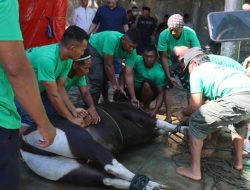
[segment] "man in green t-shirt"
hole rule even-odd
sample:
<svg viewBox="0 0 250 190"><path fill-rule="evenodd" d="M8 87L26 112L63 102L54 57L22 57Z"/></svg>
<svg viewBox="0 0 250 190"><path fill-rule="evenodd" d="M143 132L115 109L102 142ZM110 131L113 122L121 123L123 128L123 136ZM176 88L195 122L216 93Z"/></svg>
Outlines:
<svg viewBox="0 0 250 190"><path fill-rule="evenodd" d="M65 84L65 88L67 92L69 91L72 86L78 86L81 92L81 94L85 103L87 104L88 108L87 110L90 117L89 122L92 124L96 124L100 121L100 117L96 111L94 103L90 93L89 92L87 87L86 76L89 72L89 69L92 63L90 54L88 49L85 49L84 54L78 59L74 61L73 62L72 66L67 76L67 78ZM56 114L56 112L49 100L47 96L42 96L43 103L47 112L49 112L49 116L50 115Z"/></svg>
<svg viewBox="0 0 250 190"><path fill-rule="evenodd" d="M191 49L196 49L201 52L201 55L203 52L204 58L205 59L209 59L210 62L215 64L222 65L226 67L227 67L240 71L245 72L246 70L243 65L240 64L240 63L233 59L232 58L220 55L210 54L207 55L201 48L197 47ZM185 46L175 46L173 50L173 54L179 62L179 65L182 69L184 66L184 61L183 63L184 57L184 56L187 52L189 49L189 47Z"/></svg>
<svg viewBox="0 0 250 190"><path fill-rule="evenodd" d="M113 59L124 59L126 67L126 76L127 80L126 81L128 86L131 86L133 82L131 79L133 68L136 58L136 52L135 48L137 47L139 40L139 32L135 29L130 29L124 34L114 31L106 31L98 33L91 35L89 41L89 45L90 53L92 57L92 63L89 76L90 80L90 92L96 105L97 105L103 86L107 78L111 83L114 91L121 91L121 88L116 79L114 69L113 63Z"/></svg>
<svg viewBox="0 0 250 190"><path fill-rule="evenodd" d="M246 72L246 70L240 63L229 57L224 56L220 55L208 54L208 55L204 53L204 51L200 48L196 47L191 49L196 50L198 51L196 52L200 52L201 59L206 60L214 64L233 69L240 72ZM219 131L217 131L208 136L206 143L203 150L202 149L202 154L206 156L210 156L214 152L218 137L219 137ZM188 52L189 48L185 46L175 46L173 52L176 57L176 59L178 59L180 63L180 67L183 68L184 68L185 65L183 61L184 59L184 55ZM208 99L206 96L206 103ZM203 54L203 58L202 56Z"/></svg>
<svg viewBox="0 0 250 190"><path fill-rule="evenodd" d="M151 113L149 114L153 117L156 117L156 115L158 111L162 104L163 100L164 92L163 88L164 84L164 79L165 77L163 69L156 59L157 57L157 51L153 44L152 46L145 47L143 51L143 56L138 55L135 63L133 71L134 71L134 88L128 88L129 94L133 103L138 101L138 99L142 102L145 110L147 110L152 100L156 99L156 102L155 107Z"/></svg>
<svg viewBox="0 0 250 190"><path fill-rule="evenodd" d="M187 72L182 72L178 67L178 62L172 62L172 58L173 48L176 46L199 47L200 47L200 43L194 30L184 25L183 17L178 14L173 14L168 20L168 29L166 29L160 33L158 42L157 46L157 50L159 51L161 59L161 63L164 69L166 75L165 94L165 103L166 109L167 121L171 122L171 117L172 95L172 89L174 85L179 86L178 80L175 79L175 76L179 78L183 88L189 90L189 77Z"/></svg>
<svg viewBox="0 0 250 190"><path fill-rule="evenodd" d="M19 165L18 167L19 159L19 136L20 118L16 110L14 102L14 91L16 97L34 120L41 135L41 140L37 139L38 144L42 148L46 147L52 144L56 133L55 129L48 119L41 102L36 81L33 73L25 54L19 23L18 6L18 0L5 0L0 2L0 25L1 29L0 36L0 109L0 150L1 154L0 159L0 188L6 190L15 190L19 189Z"/></svg>
<svg viewBox="0 0 250 190"><path fill-rule="evenodd" d="M224 126L228 126L233 132L232 140L235 148L235 156L233 165L236 170L243 170L243 165L242 152L245 134L246 126L250 117L250 79L244 72L217 64L211 63L208 59L204 59L203 53L195 48L190 48L184 57L184 61L185 65L184 69L188 69L190 76L190 91L191 95L190 100L190 105L178 112L177 117L180 121L182 121L189 117L189 136L192 162L191 160L191 167L183 167L177 168L177 173L179 174L195 180L200 180L202 176L200 166L201 150L203 145L203 141L208 135ZM210 101L208 103L204 104L204 97L207 97Z"/></svg>
<svg viewBox="0 0 250 190"><path fill-rule="evenodd" d="M75 124L83 127L86 126L84 118L87 114L87 111L81 108L76 108L70 100L66 92L65 87L65 82L72 65L72 61L78 59L83 53L87 46L87 40L88 36L86 32L80 28L76 26L69 26L65 31L61 40L59 44L54 44L32 48L27 50L26 54L29 60L36 75L37 80L40 92L42 97L46 95L52 104L58 114L63 117ZM32 121L29 116L22 108L17 102L18 107L22 120L23 124L31 125Z"/></svg>

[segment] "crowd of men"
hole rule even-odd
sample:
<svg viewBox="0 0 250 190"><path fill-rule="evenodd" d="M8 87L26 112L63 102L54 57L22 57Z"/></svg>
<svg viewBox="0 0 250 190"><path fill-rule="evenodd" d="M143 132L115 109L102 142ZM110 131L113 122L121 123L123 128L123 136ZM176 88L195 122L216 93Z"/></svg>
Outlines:
<svg viewBox="0 0 250 190"><path fill-rule="evenodd" d="M202 49L198 38L194 30L185 25L184 18L180 14L164 15L164 22L157 27L156 19L150 16L150 7L142 7L142 15L139 16L137 6L128 11L118 5L118 0L107 0L105 5L99 7L95 13L88 5L89 0L81 0L82 5L74 10L71 19L71 25L65 31L59 43L24 50L18 18L18 4L16 0L10 0L0 7L1 22L0 43L0 89L0 136L1 144L0 148L2 155L0 159L0 186L6 189L18 189L18 183L12 183L18 180L18 140L19 126L24 130L35 122L40 132L42 138L37 140L41 147L47 147L52 143L55 136L55 129L49 120L47 116L59 115L73 123L82 127L98 123L101 119L96 111L95 106L99 101L101 95L107 99L107 81L110 81L113 91L126 94L133 105L139 107L141 104L151 117L156 117L164 99L166 107L166 121L171 122L171 110L174 85L188 90L189 105L177 114L179 121L189 122L190 149L192 156L191 167L177 168L177 173L195 180L201 179L200 158L203 140L224 126L228 126L233 132L233 141L236 151L234 163L235 170L243 170L242 151L246 125L250 116L250 72L233 59L212 54L206 55ZM70 87L74 85L78 86L82 94L83 100L89 108L76 107L71 101L67 93ZM152 100L156 100L155 107L150 111L149 106ZM245 66L250 65L247 61Z"/></svg>

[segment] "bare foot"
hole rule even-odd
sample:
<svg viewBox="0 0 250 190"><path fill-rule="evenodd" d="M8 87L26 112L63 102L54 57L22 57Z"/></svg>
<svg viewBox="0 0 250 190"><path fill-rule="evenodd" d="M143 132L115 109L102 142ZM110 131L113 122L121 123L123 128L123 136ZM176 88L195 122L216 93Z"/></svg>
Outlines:
<svg viewBox="0 0 250 190"><path fill-rule="evenodd" d="M193 171L191 167L180 167L176 169L176 171L178 174L194 180L200 180L201 178L201 173L200 171L196 173Z"/></svg>
<svg viewBox="0 0 250 190"><path fill-rule="evenodd" d="M215 150L215 146L211 145L208 145L202 149L201 154L203 157L211 157Z"/></svg>

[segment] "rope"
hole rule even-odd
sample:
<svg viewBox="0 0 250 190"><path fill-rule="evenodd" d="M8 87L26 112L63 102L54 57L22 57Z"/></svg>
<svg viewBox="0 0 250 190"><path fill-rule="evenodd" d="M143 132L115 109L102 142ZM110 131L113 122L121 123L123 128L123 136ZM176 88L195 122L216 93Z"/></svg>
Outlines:
<svg viewBox="0 0 250 190"><path fill-rule="evenodd" d="M210 189L212 190L217 189L217 190L222 189L220 186L221 182L223 182L235 187L238 189L249 189L250 185L250 181L245 177L247 172L242 173L237 170L235 170L233 166L232 161L224 158L214 157L213 158L209 157L203 157L205 158L201 158L201 168L203 179L202 177L201 185L201 189L203 190L208 189L206 186L206 181L207 177L205 176L208 176L212 178L212 185ZM184 165L189 165L190 163L190 156L189 151L184 151L186 152L176 154L172 156L172 160L175 164L178 167ZM215 150L220 151L233 152L232 148L225 147L223 148L215 148ZM185 142L184 140L185 144L179 142L170 137L175 142L184 147L188 147L187 146L186 140ZM184 139L176 134L172 133L174 135L182 139ZM250 169L250 165L244 164L245 167L249 167ZM244 157L244 159L250 158L249 157L249 156Z"/></svg>
<svg viewBox="0 0 250 190"><path fill-rule="evenodd" d="M121 145L123 145L124 141L123 136L118 124L117 123L110 114L103 109L99 107L98 108L104 112L113 122L117 128L119 132L121 139Z"/></svg>
<svg viewBox="0 0 250 190"><path fill-rule="evenodd" d="M147 176L143 175L135 175L133 178L129 187L129 190L143 190L149 181L150 180Z"/></svg>

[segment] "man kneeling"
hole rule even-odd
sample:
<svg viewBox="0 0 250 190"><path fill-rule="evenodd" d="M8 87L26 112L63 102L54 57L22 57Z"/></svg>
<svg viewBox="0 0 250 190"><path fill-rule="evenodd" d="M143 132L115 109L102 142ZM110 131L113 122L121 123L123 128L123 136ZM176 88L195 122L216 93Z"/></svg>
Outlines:
<svg viewBox="0 0 250 190"><path fill-rule="evenodd" d="M151 113L150 113L152 117L155 117L158 111L162 104L164 93L163 89L164 81L164 72L161 66L156 60L157 56L156 52L156 48L152 45L150 46L145 48L143 52L143 56L138 55L133 69L134 74L130 77L125 78L125 80L134 80L134 88L129 88L128 86L128 91L131 98L132 103L137 106L139 105L139 101L138 100L142 101L145 110L148 110L150 104L152 100L156 99L156 103L155 107Z"/></svg>

